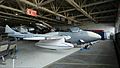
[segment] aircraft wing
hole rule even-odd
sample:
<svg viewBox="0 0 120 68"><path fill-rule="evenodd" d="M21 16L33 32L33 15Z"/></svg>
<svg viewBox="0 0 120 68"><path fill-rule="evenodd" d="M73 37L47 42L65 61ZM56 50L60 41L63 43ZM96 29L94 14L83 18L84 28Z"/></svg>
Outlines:
<svg viewBox="0 0 120 68"><path fill-rule="evenodd" d="M25 40L34 40L38 41L42 43L46 43L53 44L64 43L65 41L65 39L63 38L53 37L49 38L51 37L46 38L48 37L30 37L28 38L22 38Z"/></svg>
<svg viewBox="0 0 120 68"><path fill-rule="evenodd" d="M72 37L68 36L50 36L45 38L50 39L59 39L64 38L66 40L70 39Z"/></svg>
<svg viewBox="0 0 120 68"><path fill-rule="evenodd" d="M66 39L70 39L72 37L68 36L50 36L46 37L43 36L39 37L32 37L22 38L25 40L39 40L37 41L42 40L55 40L63 38L66 40Z"/></svg>
<svg viewBox="0 0 120 68"><path fill-rule="evenodd" d="M28 38L23 38L23 40L45 40L45 37L26 37Z"/></svg>
<svg viewBox="0 0 120 68"><path fill-rule="evenodd" d="M54 49L70 49L74 47L74 45L69 43L66 43L64 38L59 38L61 39L56 39L52 40L54 39L50 40L52 39L36 42L38 43L35 43L35 45L43 48Z"/></svg>
<svg viewBox="0 0 120 68"><path fill-rule="evenodd" d="M49 39L45 40L41 40L37 43L43 43L51 45L55 44L54 45L61 43L65 43L65 39L64 38L61 38L57 39Z"/></svg>

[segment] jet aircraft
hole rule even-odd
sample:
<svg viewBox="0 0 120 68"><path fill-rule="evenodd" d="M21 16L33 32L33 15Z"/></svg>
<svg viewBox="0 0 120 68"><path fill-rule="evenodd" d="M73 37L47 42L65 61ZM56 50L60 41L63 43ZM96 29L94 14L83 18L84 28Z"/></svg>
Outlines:
<svg viewBox="0 0 120 68"><path fill-rule="evenodd" d="M35 34L28 32L24 32L23 34L19 32L17 32L13 30L7 25L6 26L5 32L8 33L9 36L18 37L19 38L23 38L24 40L48 40L46 41L47 43L49 38L50 41L50 39L54 39L54 41L57 40L61 40L61 38L64 38L65 40L66 41L73 44L75 43L79 44L83 43L81 44L87 43L92 44L92 42L96 41L101 39L101 36L98 34L90 31L86 31L82 30L77 27L71 28L69 32L51 32L44 34ZM45 41L44 44L45 45Z"/></svg>
<svg viewBox="0 0 120 68"><path fill-rule="evenodd" d="M83 43L88 43L92 44L92 42L96 41L101 39L101 36L98 34L91 31L85 31L81 29L78 27L74 27L70 28L70 31L64 32L51 32L44 34L40 35L42 36L43 35L56 36L62 36L68 39L66 41L68 42L80 44ZM35 38L37 37L33 37L29 38L25 38L23 39L30 40L39 40L39 37ZM22 33L24 31L23 27L22 29L21 27ZM28 33L31 33L27 31L25 31ZM71 37L71 38L70 39L70 37Z"/></svg>

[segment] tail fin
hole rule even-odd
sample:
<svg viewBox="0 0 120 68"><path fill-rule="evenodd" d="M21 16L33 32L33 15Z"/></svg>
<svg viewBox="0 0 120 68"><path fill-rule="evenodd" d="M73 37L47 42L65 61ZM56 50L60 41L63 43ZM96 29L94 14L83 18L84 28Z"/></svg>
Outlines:
<svg viewBox="0 0 120 68"><path fill-rule="evenodd" d="M9 27L7 24L5 28L5 33L8 33L8 36L16 37L21 38L25 37L24 36L24 35L18 32L17 32Z"/></svg>
<svg viewBox="0 0 120 68"><path fill-rule="evenodd" d="M6 25L5 29L5 33L14 33L17 32L12 29L7 25Z"/></svg>

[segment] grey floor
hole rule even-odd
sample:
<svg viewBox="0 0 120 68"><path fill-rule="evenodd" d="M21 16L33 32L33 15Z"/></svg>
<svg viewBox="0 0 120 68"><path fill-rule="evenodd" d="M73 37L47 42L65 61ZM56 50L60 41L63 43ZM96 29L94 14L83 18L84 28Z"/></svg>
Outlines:
<svg viewBox="0 0 120 68"><path fill-rule="evenodd" d="M89 49L88 50L84 50L80 51L80 50L70 55L55 62L51 64L44 67L45 68L119 68L118 65L118 64L115 51L114 48L113 42L110 40L102 40L104 41L100 41L93 46Z"/></svg>
<svg viewBox="0 0 120 68"><path fill-rule="evenodd" d="M34 41L18 41L17 44L17 51L16 55L17 57L14 61L14 63L12 59L7 59L6 61L6 65L4 65L0 64L0 68L42 68L47 65L52 63L62 58L75 52L79 50L79 48L75 48L67 50L53 50L45 49L38 47L34 45L36 42L37 41L32 42Z"/></svg>

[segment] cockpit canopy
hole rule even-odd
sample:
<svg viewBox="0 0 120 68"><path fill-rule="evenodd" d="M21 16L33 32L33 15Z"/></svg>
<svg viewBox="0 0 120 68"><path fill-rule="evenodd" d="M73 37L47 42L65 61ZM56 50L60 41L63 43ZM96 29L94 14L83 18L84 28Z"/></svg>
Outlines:
<svg viewBox="0 0 120 68"><path fill-rule="evenodd" d="M71 30L69 31L73 32L77 32L84 31L78 27L73 27L69 29Z"/></svg>

